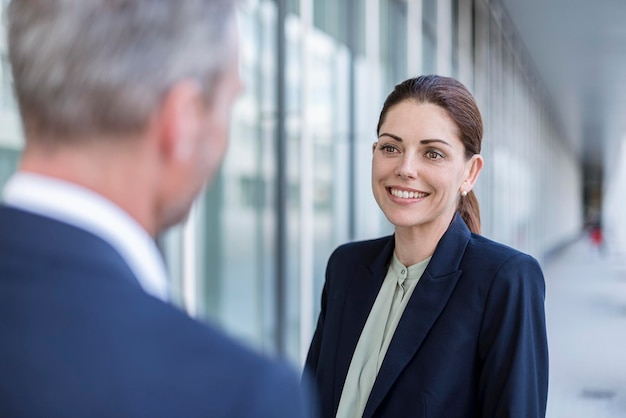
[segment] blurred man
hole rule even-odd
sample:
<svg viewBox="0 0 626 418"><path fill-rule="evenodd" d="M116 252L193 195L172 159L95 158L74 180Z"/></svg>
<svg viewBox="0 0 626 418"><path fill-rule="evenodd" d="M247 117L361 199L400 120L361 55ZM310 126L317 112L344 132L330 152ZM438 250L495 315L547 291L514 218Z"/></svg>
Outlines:
<svg viewBox="0 0 626 418"><path fill-rule="evenodd" d="M288 366L252 354L215 330L198 323L168 303L166 272L154 240L159 232L184 219L201 187L216 173L226 148L231 106L240 89L235 7L232 0L12 0L8 7L9 53L26 142L19 170L7 183L0 214L0 417L305 417L306 397L300 392L298 378Z"/></svg>

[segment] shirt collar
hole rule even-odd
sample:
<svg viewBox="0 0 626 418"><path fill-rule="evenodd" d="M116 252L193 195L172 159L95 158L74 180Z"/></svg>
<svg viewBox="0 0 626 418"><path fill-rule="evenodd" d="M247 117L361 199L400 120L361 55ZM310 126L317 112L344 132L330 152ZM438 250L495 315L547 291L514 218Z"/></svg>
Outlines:
<svg viewBox="0 0 626 418"><path fill-rule="evenodd" d="M105 240L117 250L130 267L145 291L162 300L168 300L168 283L166 269L161 255L153 239L130 215L109 200L94 192L76 184L33 173L17 172L8 180L3 192L3 200L4 204L64 222L93 233Z"/></svg>
<svg viewBox="0 0 626 418"><path fill-rule="evenodd" d="M426 267L431 260L432 256L428 257L425 259L413 265L407 267L402 264L397 257L394 250L391 262L391 267L394 272L399 279L403 282L405 280L416 280L420 279Z"/></svg>

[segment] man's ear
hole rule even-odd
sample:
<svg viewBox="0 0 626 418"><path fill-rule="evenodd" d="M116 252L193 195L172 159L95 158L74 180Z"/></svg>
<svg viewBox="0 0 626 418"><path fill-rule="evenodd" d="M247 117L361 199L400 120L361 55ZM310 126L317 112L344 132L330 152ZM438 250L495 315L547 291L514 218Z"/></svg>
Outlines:
<svg viewBox="0 0 626 418"><path fill-rule="evenodd" d="M467 163L465 177L462 189L469 192L473 187L483 167L484 161L480 154L474 154L471 158Z"/></svg>
<svg viewBox="0 0 626 418"><path fill-rule="evenodd" d="M190 80L184 80L177 83L170 88L162 101L160 114L161 120L160 148L164 158L173 159L177 162L184 162L192 156L196 147L196 142L200 136L203 111L203 99L201 86L197 82Z"/></svg>

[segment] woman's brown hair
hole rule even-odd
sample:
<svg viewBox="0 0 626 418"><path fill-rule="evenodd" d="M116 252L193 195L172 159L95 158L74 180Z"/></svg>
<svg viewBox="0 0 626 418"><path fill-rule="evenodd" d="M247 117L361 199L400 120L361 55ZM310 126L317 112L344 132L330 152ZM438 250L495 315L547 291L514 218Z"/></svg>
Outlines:
<svg viewBox="0 0 626 418"><path fill-rule="evenodd" d="M378 134L389 110L398 103L408 100L414 100L420 103L429 103L434 104L444 109L450 118L458 128L459 137L465 148L467 160L480 152L483 133L483 128L481 115L473 96L463 84L453 78L435 75L426 75L408 79L397 85L385 100L379 119L377 130ZM465 196L460 196L457 209L470 230L475 233L480 233L480 217L478 201L472 190Z"/></svg>

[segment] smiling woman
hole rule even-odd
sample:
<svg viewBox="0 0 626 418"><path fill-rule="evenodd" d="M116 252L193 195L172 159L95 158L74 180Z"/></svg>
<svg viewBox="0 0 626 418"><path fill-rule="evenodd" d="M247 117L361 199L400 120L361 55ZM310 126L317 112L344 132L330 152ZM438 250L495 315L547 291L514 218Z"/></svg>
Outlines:
<svg viewBox="0 0 626 418"><path fill-rule="evenodd" d="M378 141L373 144L372 189L378 205L395 228L394 236L342 245L332 254L328 263L320 315L306 363L307 370L318 384L322 417L517 417L544 417L546 410L548 362L544 307L545 286L542 272L536 260L528 255L481 237L478 204L472 190L483 166L480 150L482 138L482 123L479 110L470 92L455 79L433 75L410 79L396 86L383 105L378 126Z"/></svg>
<svg viewBox="0 0 626 418"><path fill-rule="evenodd" d="M402 262L407 265L412 265L431 253L439 239L448 226L461 200L461 193L470 192L483 165L482 157L474 153L467 159L464 145L459 138L456 126L443 108L430 103L423 103L412 100L403 100L391 108L385 115L380 129L378 142L373 146L372 186L375 199L388 219L396 228L396 234L411 235L422 243L420 253L410 252Z"/></svg>

